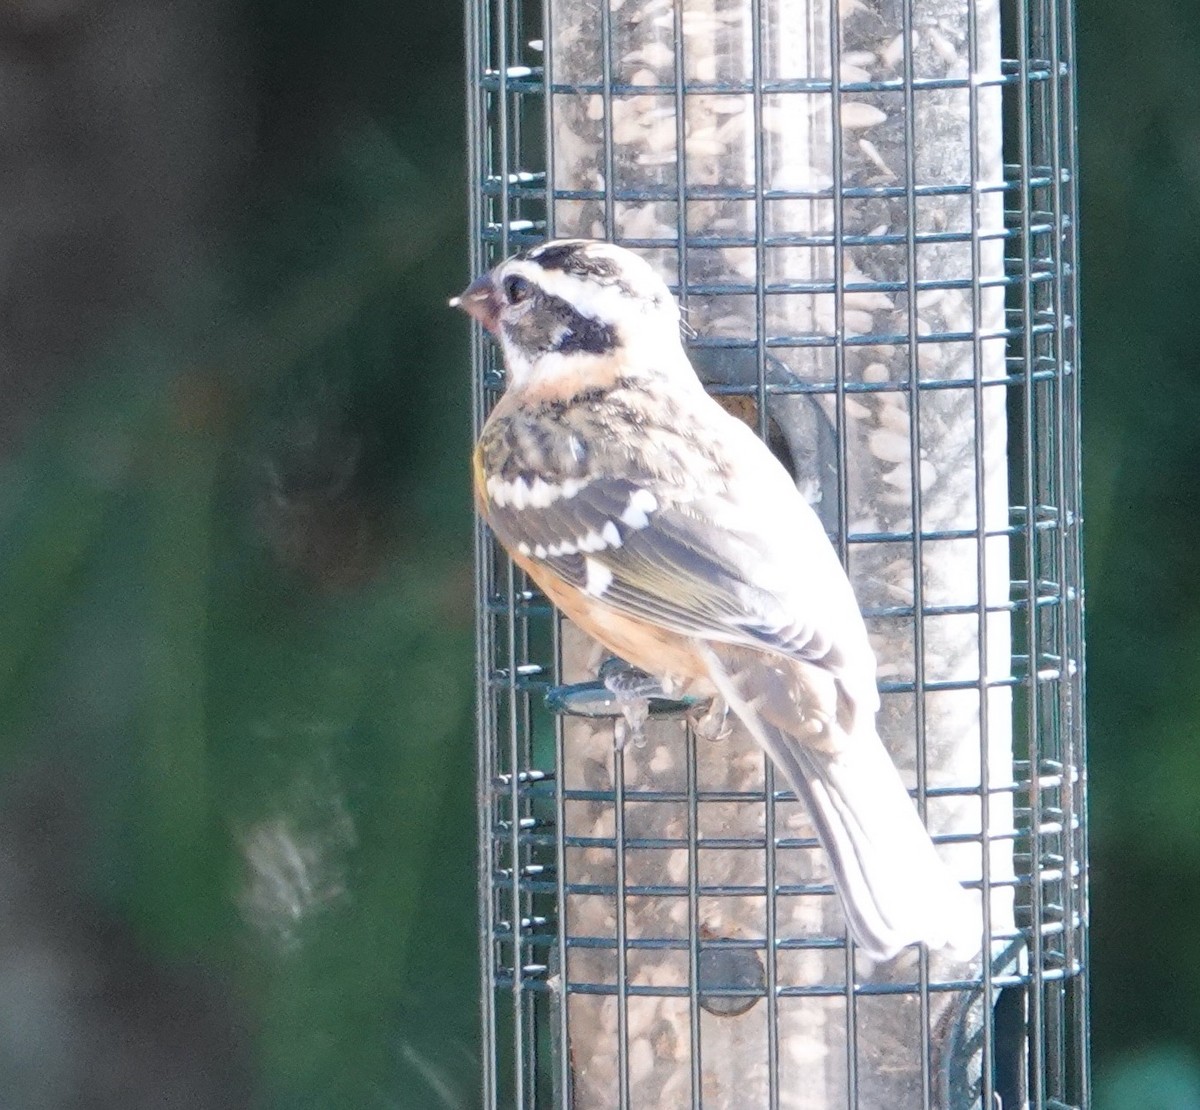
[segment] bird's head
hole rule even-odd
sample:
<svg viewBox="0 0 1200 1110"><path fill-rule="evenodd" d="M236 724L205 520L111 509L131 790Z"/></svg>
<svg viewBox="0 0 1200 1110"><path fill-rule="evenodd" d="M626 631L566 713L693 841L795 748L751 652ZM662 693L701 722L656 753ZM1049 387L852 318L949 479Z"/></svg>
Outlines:
<svg viewBox="0 0 1200 1110"><path fill-rule="evenodd" d="M502 345L510 386L607 356L619 357L627 371L643 367L664 370L681 358L678 305L665 284L646 261L630 251L603 241L573 239L551 241L509 258L471 284L451 305L467 311L495 336Z"/></svg>

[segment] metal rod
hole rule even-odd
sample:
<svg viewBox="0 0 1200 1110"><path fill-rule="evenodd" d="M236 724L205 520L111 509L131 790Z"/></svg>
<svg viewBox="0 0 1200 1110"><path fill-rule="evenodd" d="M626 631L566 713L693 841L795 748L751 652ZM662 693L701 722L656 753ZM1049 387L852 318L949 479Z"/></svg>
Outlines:
<svg viewBox="0 0 1200 1110"><path fill-rule="evenodd" d="M907 238L905 276L909 343L907 347L908 359L909 449L912 461L910 489L912 529L911 538L913 585L914 732L916 741L917 806L923 821L927 821L928 801L925 694L925 619L928 615L924 587L924 543L921 530L922 506L919 460L921 456L921 411L920 370L917 337L919 333L916 245L917 208L916 195L916 142L912 0L901 0L902 67L903 71L905 229ZM919 958L920 1060L922 1110L932 1110L932 1058L928 952L922 951Z"/></svg>
<svg viewBox="0 0 1200 1110"><path fill-rule="evenodd" d="M1036 503L1038 462L1035 439L1037 424L1033 370L1035 364L1034 313L1032 286L1028 280L1034 248L1031 221L1033 206L1027 168L1032 164L1030 103L1027 80L1017 82L1018 112L1017 139L1021 171L1020 210L1020 262L1025 280L1021 287L1021 327L1024 382L1021 395L1024 500L1027 509ZM1045 964L1042 918L1042 842L1039 833L1042 823L1042 792L1030 787L1030 910L1033 926L1030 931L1030 957L1032 981L1029 997L1030 1031L1030 1077L1032 1110L1043 1110L1046 1097L1044 1030L1045 1024L1042 972ZM1036 688L1030 687L1026 708L1030 764L1035 767L1040 764L1042 749L1040 704ZM1028 13L1025 5L1016 6L1016 28L1018 72L1023 78L1029 69ZM1034 582L1038 572L1038 553L1035 531L1027 528L1024 539L1024 560L1027 579ZM1029 656L1036 659L1038 647L1038 624L1031 612L1026 633Z"/></svg>
<svg viewBox="0 0 1200 1110"><path fill-rule="evenodd" d="M617 975L616 994L617 1016L617 1058L618 1110L627 1110L630 1106L629 1045L629 1023L628 1002L629 998L628 941L625 823L625 754L623 749L613 752L614 816L615 859L616 865L615 900Z"/></svg>
<svg viewBox="0 0 1200 1110"><path fill-rule="evenodd" d="M498 981L495 954L493 884L496 868L491 824L492 758L496 741L492 699L485 677L491 668L492 642L492 618L483 606L476 605L476 718L479 734L477 742L476 789L479 801L477 826L479 915L482 923L479 954L483 985L480 994L480 1017L484 1045L491 1046L497 1042L494 984ZM465 0L468 172L469 272L479 272L483 263L484 198L476 196L475 187L485 174L487 132L481 79L486 66L480 28L485 19L475 0ZM487 397L481 370L485 360L480 333L473 328L471 337L472 375L472 423L477 433L486 417ZM491 545L481 520L476 519L473 534L476 598L491 597ZM495 1052L488 1050L481 1055L481 1082L482 1104L486 1110L496 1110L499 1086L495 1069Z"/></svg>
<svg viewBox="0 0 1200 1110"><path fill-rule="evenodd" d="M984 312L981 279L984 269L979 187L981 172L977 137L980 129L979 89L973 88L968 95L970 147L969 174L972 190L971 215L972 358L975 378L972 389L972 404L974 424L973 461L975 471L976 577L979 629L979 683L980 788L982 951L982 996L980 1068L980 1110L990 1110L995 1102L994 1079L995 1069L994 1029L995 991L993 972L992 859L988 836L991 825L991 747L988 674L989 629L986 610L987 586L986 491L984 445L985 413L983 371L985 364L983 326ZM981 67L977 6L973 0L967 10L967 32L969 72L975 75Z"/></svg>
<svg viewBox="0 0 1200 1110"><path fill-rule="evenodd" d="M768 439L768 411L766 385L766 283L767 269L766 252L765 171L766 159L763 105L763 14L760 0L750 0L752 115L753 137L753 224L755 241L754 288L755 387L756 391L757 430L761 438ZM766 947L767 1035L767 1110L778 1110L780 1102L779 1077L779 1037L777 877L776 839L775 770L769 759L764 759L764 829L766 892L764 910Z"/></svg>

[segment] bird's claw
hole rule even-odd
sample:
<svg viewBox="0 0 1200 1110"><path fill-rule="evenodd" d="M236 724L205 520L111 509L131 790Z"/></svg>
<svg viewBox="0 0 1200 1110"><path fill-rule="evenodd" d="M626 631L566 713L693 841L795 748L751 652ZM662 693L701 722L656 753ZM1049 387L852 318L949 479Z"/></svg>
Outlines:
<svg viewBox="0 0 1200 1110"><path fill-rule="evenodd" d="M729 721L729 707L722 697L716 696L699 712L693 716L693 730L697 736L711 742L718 742L726 739L732 734L732 727Z"/></svg>
<svg viewBox="0 0 1200 1110"><path fill-rule="evenodd" d="M621 714L614 723L614 742L616 750L621 751L631 741L635 747L644 747L646 743L645 724L650 714L650 697L663 694L662 684L655 678L615 657L606 661L600 668L599 676L605 687L613 694Z"/></svg>

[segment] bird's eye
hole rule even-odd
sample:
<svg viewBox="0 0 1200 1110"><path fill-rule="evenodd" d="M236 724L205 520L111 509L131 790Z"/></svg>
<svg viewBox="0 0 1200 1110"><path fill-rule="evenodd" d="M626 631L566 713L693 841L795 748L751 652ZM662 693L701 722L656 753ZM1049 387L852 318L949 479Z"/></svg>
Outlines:
<svg viewBox="0 0 1200 1110"><path fill-rule="evenodd" d="M521 303L530 296L534 288L533 283L525 278L518 275L511 275L504 280L503 286L505 295L509 304L514 305Z"/></svg>

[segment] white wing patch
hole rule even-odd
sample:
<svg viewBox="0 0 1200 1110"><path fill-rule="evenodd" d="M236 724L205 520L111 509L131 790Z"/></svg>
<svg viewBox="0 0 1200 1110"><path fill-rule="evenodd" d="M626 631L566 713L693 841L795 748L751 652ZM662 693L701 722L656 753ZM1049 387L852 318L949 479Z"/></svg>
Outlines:
<svg viewBox="0 0 1200 1110"><path fill-rule="evenodd" d="M520 541L516 544L516 550L520 555L541 560L581 554L585 555L603 550L620 548L623 542L619 528L614 521L609 520L598 530L592 530L581 537L574 537L549 544Z"/></svg>
<svg viewBox="0 0 1200 1110"><path fill-rule="evenodd" d="M508 482L496 474L487 479L486 487L489 499L501 508L510 506L518 510L529 508L545 508L559 500L573 498L585 484L571 478L559 484L547 482L539 476L528 482L522 476Z"/></svg>
<svg viewBox="0 0 1200 1110"><path fill-rule="evenodd" d="M630 494L629 502L620 519L625 525L636 530L645 529L649 523L649 514L655 512L659 507L657 499L649 490L639 489Z"/></svg>
<svg viewBox="0 0 1200 1110"><path fill-rule="evenodd" d="M563 554L584 553L596 552L621 546L621 539L615 525L609 520L600 531L591 531L572 545L566 544L561 545Z"/></svg>
<svg viewBox="0 0 1200 1110"><path fill-rule="evenodd" d="M600 597L607 589L613 580L613 575L607 566L595 559L589 557L585 559L585 576L584 591L591 596Z"/></svg>

